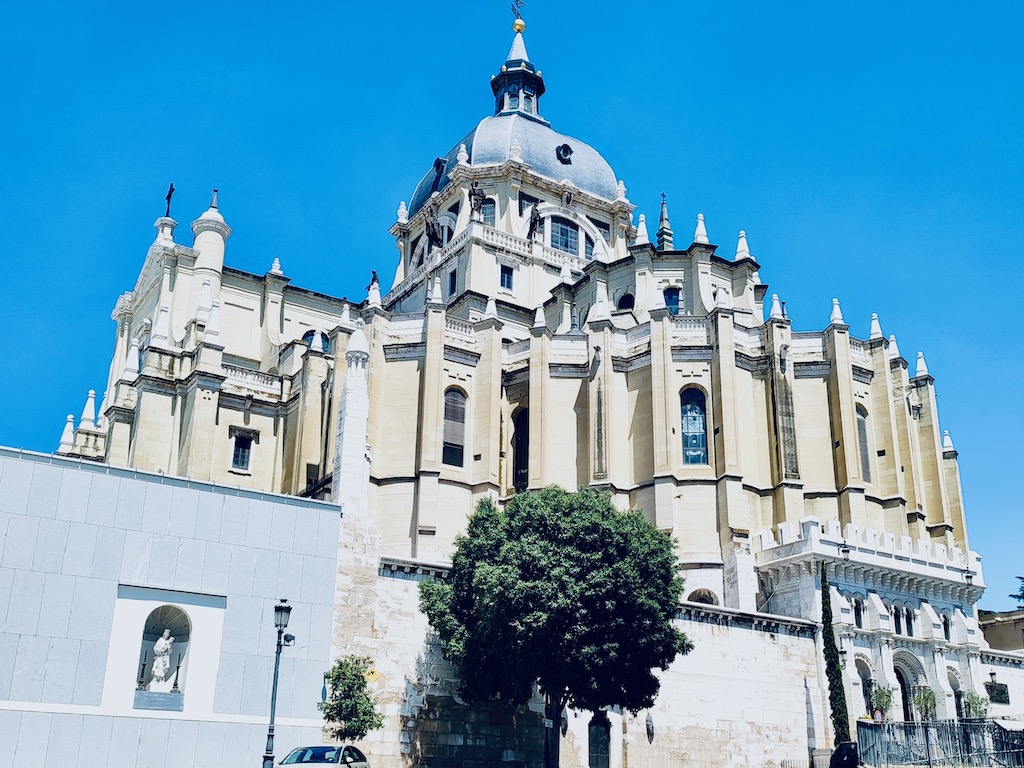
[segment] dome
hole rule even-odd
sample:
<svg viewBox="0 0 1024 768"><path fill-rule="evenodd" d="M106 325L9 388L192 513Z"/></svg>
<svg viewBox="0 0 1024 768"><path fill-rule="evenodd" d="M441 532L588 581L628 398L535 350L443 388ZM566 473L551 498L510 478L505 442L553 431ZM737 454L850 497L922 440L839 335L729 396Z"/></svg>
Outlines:
<svg viewBox="0 0 1024 768"><path fill-rule="evenodd" d="M457 165L460 146L465 143L471 165L499 165L510 160L513 144L518 144L520 160L530 166L531 171L556 183L566 179L579 190L609 201L617 198L617 181L612 169L596 150L579 140L557 132L539 114L539 101L545 90L543 79L527 53L522 33L526 25L517 18L513 43L505 62L489 84L495 98L495 115L484 119L444 156L437 158L414 190L407 214L412 217L425 205L433 192L443 190L450 182L448 175Z"/></svg>
<svg viewBox="0 0 1024 768"><path fill-rule="evenodd" d="M410 217L421 209L433 192L443 190L450 182L448 175L458 163L457 156L460 145L465 143L471 165L502 164L510 159L513 142L518 143L522 161L530 166L531 171L556 182L567 180L580 190L609 201L616 200L616 177L610 166L598 152L586 143L556 131L544 122L518 113L487 117L443 157L435 161L435 166L421 179L412 196L409 211ZM560 148L566 145L571 149L568 154Z"/></svg>

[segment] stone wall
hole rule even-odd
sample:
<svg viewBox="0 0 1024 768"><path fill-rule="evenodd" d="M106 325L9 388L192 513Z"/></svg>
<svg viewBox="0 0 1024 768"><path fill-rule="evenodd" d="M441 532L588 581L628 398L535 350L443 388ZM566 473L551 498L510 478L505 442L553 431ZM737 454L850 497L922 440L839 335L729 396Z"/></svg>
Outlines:
<svg viewBox="0 0 1024 768"><path fill-rule="evenodd" d="M827 717L819 676L814 624L693 604L684 610L679 624L697 646L690 655L678 658L662 676L662 690L650 714L654 723L654 740L647 742L645 710L635 715L609 711L611 765L650 768L673 765L726 766L779 766L784 759L807 760L812 749L826 747ZM431 569L389 560L376 583L370 637L344 638L359 652L371 652L380 676L371 686L386 716L385 728L369 736L363 745L375 768L441 767L501 764L536 767L543 765L543 704L539 698L516 710L494 705L481 709L467 706L456 699L454 676L418 607L418 582L434 575ZM568 711L560 756L563 768L583 768L588 765L590 711ZM353 593L350 604L365 605L363 596ZM336 643L347 633L336 628Z"/></svg>

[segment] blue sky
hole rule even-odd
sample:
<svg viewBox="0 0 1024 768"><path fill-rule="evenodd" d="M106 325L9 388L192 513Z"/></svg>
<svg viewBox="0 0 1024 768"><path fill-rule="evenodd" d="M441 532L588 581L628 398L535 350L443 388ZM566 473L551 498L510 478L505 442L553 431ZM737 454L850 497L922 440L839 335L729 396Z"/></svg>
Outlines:
<svg viewBox="0 0 1024 768"><path fill-rule="evenodd" d="M1024 78L1018 39L1024 8L1019 2L991 2L974 9L947 3L594 2L533 0L525 10L527 47L548 84L541 110L556 128L591 143L608 159L641 212L656 217L660 192L667 192L676 233L689 234L696 212L704 212L712 241L731 255L738 229L746 230L763 279L784 298L797 331L824 328L835 295L855 336L866 337L872 311L909 359L923 349L937 386L943 428L950 429L959 452L973 548L982 552L989 589L981 607L1012 608L1024 529L1017 475L1024 464L1021 361L1018 351L1020 242L1024 241ZM6 331L0 443L44 451L55 449L66 413L80 413L88 388L103 389L114 339L110 311L120 293L133 288L170 180L178 187L173 209L181 241L217 185L223 214L234 230L226 255L230 265L262 274L277 256L294 284L361 300L371 265L390 277L397 255L387 229L422 173L492 108L488 80L503 60L512 37L507 0L373 3L77 3L39 1L0 8L0 63L3 103L0 122L0 226L4 275L0 324Z"/></svg>

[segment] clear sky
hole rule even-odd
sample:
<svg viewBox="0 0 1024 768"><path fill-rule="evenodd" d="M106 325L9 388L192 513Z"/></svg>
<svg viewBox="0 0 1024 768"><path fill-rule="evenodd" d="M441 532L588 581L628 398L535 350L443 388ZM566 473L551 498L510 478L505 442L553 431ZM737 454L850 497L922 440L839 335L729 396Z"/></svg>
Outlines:
<svg viewBox="0 0 1024 768"><path fill-rule="evenodd" d="M660 192L667 192L676 238L689 236L698 210L705 214L711 240L730 256L741 227L772 291L782 295L796 330L822 329L836 295L854 335L865 339L872 311L909 360L923 349L938 390L941 418L959 450L972 547L982 553L989 590L981 607L1008 609L1023 567L1024 526L1018 473L1024 472L1020 287L1015 285L1024 237L1024 76L1019 37L1024 7L1018 0L975 4L909 2L811 3L532 0L525 10L527 47L548 84L541 110L557 129L585 140L605 155L640 211L656 219ZM422 173L493 108L488 81L503 61L512 38L509 0L351 3L74 2L35 1L0 6L0 255L3 261L0 325L5 331L5 374L0 380L0 444L54 451L67 413L80 414L88 388L102 392L115 335L109 314L119 294L132 289L172 180L179 241L191 244L188 224L206 208L214 185L233 233L226 252L229 265L263 274L277 256L294 285L361 300L371 266L389 283L397 253L387 229Z"/></svg>

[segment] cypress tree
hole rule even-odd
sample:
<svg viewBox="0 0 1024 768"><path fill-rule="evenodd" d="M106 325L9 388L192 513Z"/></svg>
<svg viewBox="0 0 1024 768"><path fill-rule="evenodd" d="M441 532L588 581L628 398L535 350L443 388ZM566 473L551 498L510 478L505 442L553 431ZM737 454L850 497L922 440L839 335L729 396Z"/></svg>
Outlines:
<svg viewBox="0 0 1024 768"><path fill-rule="evenodd" d="M830 708L836 743L850 741L850 730L839 653L834 634L830 590L824 560L820 566L824 658L829 689Z"/></svg>

